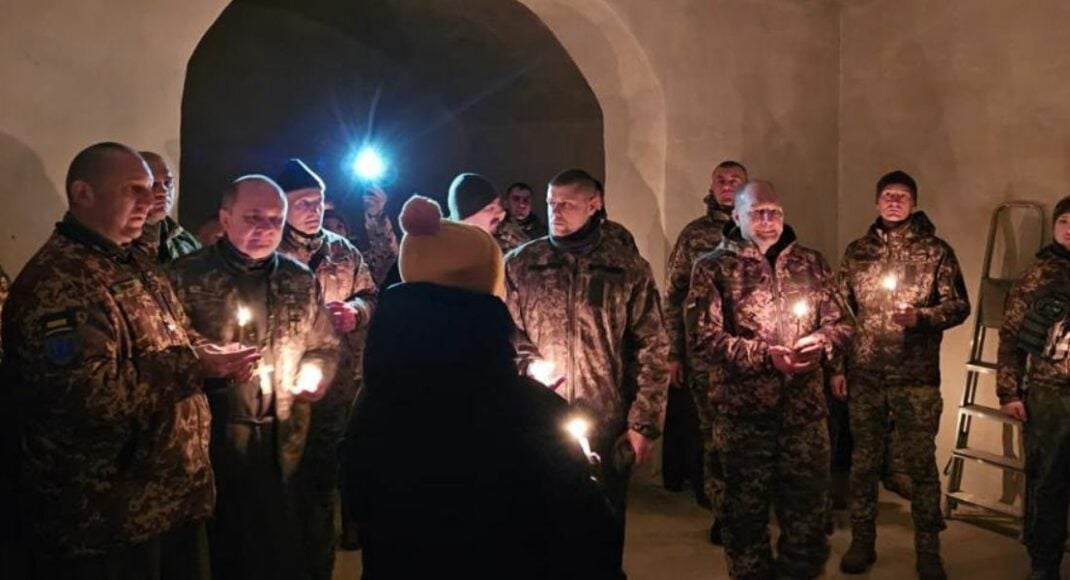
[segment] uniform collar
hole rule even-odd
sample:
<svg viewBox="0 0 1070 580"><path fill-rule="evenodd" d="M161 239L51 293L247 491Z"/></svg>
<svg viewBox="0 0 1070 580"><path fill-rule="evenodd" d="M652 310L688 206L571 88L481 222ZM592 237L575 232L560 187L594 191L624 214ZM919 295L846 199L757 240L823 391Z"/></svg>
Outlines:
<svg viewBox="0 0 1070 580"><path fill-rule="evenodd" d="M230 242L228 238L224 235L216 244L220 255L226 264L236 270L242 272L246 272L268 270L273 271L277 265L278 257L278 253L274 252L267 258L260 260L255 260L243 253Z"/></svg>
<svg viewBox="0 0 1070 580"><path fill-rule="evenodd" d="M284 238L289 244L310 252L315 252L321 247L325 239L325 230L321 227L315 234L305 234L287 224L284 228Z"/></svg>
<svg viewBox="0 0 1070 580"><path fill-rule="evenodd" d="M55 224L57 233L77 243L84 245L109 257L121 261L129 261L132 255L130 245L119 245L85 225L68 210L60 223Z"/></svg>

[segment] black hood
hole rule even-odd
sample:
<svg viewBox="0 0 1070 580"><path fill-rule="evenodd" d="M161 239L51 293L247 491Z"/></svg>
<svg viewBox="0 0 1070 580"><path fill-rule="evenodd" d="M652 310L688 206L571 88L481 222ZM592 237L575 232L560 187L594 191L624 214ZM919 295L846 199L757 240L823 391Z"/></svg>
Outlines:
<svg viewBox="0 0 1070 580"><path fill-rule="evenodd" d="M496 297L428 283L405 283L392 286L380 294L376 314L369 329L365 355L366 388L370 394L383 388L400 395L407 390L411 396L420 393L434 396L433 391L492 388L506 377L516 377L515 351L511 343L515 327L504 303Z"/></svg>
<svg viewBox="0 0 1070 580"><path fill-rule="evenodd" d="M1057 242L1052 242L1038 251L1036 257L1040 259L1055 259L1060 258L1064 260L1070 261L1070 250L1069 250Z"/></svg>

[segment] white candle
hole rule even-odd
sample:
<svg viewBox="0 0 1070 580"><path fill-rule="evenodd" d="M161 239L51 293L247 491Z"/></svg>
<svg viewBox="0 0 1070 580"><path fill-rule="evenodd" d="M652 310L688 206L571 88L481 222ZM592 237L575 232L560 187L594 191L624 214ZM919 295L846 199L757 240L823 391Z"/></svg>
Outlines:
<svg viewBox="0 0 1070 580"><path fill-rule="evenodd" d="M796 319L796 341L801 337L801 331L803 319L809 315L810 311L809 304L804 300L799 300L792 305L792 312Z"/></svg>
<svg viewBox="0 0 1070 580"><path fill-rule="evenodd" d="M567 422L565 427L572 437L577 440L586 456L590 458L592 454L588 438L588 434L590 429L590 423L585 419L581 417L574 417Z"/></svg>

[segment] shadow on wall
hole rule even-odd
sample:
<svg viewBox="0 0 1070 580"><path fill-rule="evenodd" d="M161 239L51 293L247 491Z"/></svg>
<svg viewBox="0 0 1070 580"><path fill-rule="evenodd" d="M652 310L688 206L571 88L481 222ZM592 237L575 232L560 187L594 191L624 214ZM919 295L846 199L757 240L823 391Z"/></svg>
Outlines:
<svg viewBox="0 0 1070 580"><path fill-rule="evenodd" d="M0 131L0 175L5 175L4 211L0 212L0 261L8 275L14 278L25 263L51 233L54 225L66 210L65 196L58 192L46 175L41 157L20 139Z"/></svg>

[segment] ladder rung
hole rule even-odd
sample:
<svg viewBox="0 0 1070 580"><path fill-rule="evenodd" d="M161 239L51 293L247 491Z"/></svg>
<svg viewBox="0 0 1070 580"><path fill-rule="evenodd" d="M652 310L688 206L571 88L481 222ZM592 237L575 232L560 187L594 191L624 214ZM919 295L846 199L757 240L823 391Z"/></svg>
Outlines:
<svg viewBox="0 0 1070 580"><path fill-rule="evenodd" d="M998 366L994 363L983 361L971 361L966 364L967 371L970 371L989 374L993 374L997 372Z"/></svg>
<svg viewBox="0 0 1070 580"><path fill-rule="evenodd" d="M1000 467L1008 470L1020 472L1024 472L1024 462L1019 459L995 454L966 447L952 450L952 455L963 458L975 460L984 463Z"/></svg>
<svg viewBox="0 0 1070 580"><path fill-rule="evenodd" d="M1015 425L1019 424L1019 421L1005 414L998 409L981 405L973 404L960 406L960 412L974 416L988 419L1008 424Z"/></svg>
<svg viewBox="0 0 1070 580"><path fill-rule="evenodd" d="M947 492L946 496L958 502L981 508L1015 518L1020 518L1023 516L1021 507L996 501L986 500L975 495L963 492Z"/></svg>

